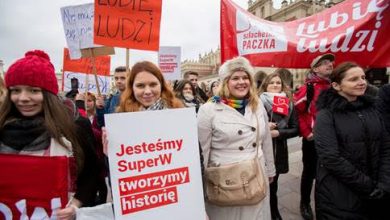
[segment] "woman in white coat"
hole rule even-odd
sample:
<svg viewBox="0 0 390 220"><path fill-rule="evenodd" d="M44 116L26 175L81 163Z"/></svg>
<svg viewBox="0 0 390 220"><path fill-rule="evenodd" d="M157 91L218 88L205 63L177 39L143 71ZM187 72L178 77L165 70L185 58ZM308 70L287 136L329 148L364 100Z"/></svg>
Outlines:
<svg viewBox="0 0 390 220"><path fill-rule="evenodd" d="M198 125L199 139L203 153L205 167L224 165L251 159L255 156L257 147L259 147L257 156L263 169L266 181L267 193L266 197L257 204L253 205L233 206L217 206L206 201L206 210L210 220L266 220L271 219L269 200L269 188L268 181L272 181L275 174L275 170L272 147L272 140L268 126L268 117L261 102L258 98L252 75L253 75L253 69L248 60L242 57L226 61L220 68L219 74L222 85L218 95L213 97L205 104L201 106L198 115ZM257 132L259 132L259 141L256 143Z"/></svg>

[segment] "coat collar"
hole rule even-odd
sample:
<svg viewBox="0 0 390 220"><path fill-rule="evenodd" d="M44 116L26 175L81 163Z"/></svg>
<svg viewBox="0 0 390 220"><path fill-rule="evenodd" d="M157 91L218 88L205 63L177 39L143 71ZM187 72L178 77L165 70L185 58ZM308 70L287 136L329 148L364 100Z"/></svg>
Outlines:
<svg viewBox="0 0 390 220"><path fill-rule="evenodd" d="M245 115L243 115L237 111L237 110L225 104L221 103L215 103L215 108L217 112L217 114L224 112L231 112L235 115L244 120L236 121L233 122L237 122L248 125L248 126L252 126L256 125L256 121L255 117L258 115L254 114L253 113L251 108L248 104L245 108ZM235 116L233 120L237 120Z"/></svg>

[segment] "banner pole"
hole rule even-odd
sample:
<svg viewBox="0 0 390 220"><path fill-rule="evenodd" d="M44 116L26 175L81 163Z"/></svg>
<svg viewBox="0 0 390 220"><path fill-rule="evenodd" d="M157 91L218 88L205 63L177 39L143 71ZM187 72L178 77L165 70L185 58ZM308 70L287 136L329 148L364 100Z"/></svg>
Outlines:
<svg viewBox="0 0 390 220"><path fill-rule="evenodd" d="M129 48L126 48L126 70L129 72L127 73L131 72L129 70L129 61L130 59Z"/></svg>
<svg viewBox="0 0 390 220"><path fill-rule="evenodd" d="M96 86L98 95L100 96L101 94L100 85L99 85L97 73L96 68L95 60L94 49L92 48L90 48L91 52L91 57L92 67L92 71L94 75L95 79Z"/></svg>

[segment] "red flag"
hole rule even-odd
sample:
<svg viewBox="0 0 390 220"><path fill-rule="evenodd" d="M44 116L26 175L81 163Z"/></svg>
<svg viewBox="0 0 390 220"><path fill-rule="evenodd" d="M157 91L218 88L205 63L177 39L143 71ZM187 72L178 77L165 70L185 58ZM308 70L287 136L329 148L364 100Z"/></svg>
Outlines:
<svg viewBox="0 0 390 220"><path fill-rule="evenodd" d="M365 67L385 67L390 66L390 42L388 38L388 31L390 27L390 0L346 0L332 7L312 16L288 22L272 22L255 16L238 6L230 0L221 0L221 58L222 62L237 56L246 56L254 66L297 68L309 68L312 60L319 55L325 53L333 53L336 57L335 64L352 60Z"/></svg>
<svg viewBox="0 0 390 220"><path fill-rule="evenodd" d="M280 96L274 96L272 108L272 111L279 114L287 116L289 112L289 98Z"/></svg>
<svg viewBox="0 0 390 220"><path fill-rule="evenodd" d="M2 213L6 219L35 219L49 219L58 208L65 207L68 199L68 158L64 156L47 157L41 156L16 155L12 154L0 154L0 204L2 204L0 211L0 219Z"/></svg>

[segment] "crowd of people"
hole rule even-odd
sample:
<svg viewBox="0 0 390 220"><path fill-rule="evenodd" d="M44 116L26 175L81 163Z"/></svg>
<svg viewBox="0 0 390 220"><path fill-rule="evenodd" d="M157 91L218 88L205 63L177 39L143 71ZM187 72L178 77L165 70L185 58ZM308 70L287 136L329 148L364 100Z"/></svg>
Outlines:
<svg viewBox="0 0 390 220"><path fill-rule="evenodd" d="M305 220L318 219L390 219L386 206L390 200L390 84L380 88L377 95L367 92L368 85L363 68L352 62L346 62L334 67L335 55L323 54L313 59L305 83L294 92L291 72L286 69L278 69L271 73L256 72L246 57L238 57L225 61L218 71L219 80L211 82L206 92L198 84L198 73L192 71L186 72L181 80L167 82L158 66L148 61L137 62L130 70L118 66L113 74L117 93L107 96L80 93L70 98L58 96L58 86L53 66L48 55L42 51L36 50L29 52L10 66L3 80L0 76L0 153L45 156L66 156L73 159L69 165L73 180L69 187L69 202L66 207L55 212L59 219L74 219L77 208L97 205L112 201L110 197L107 151L108 143L103 114L144 111L190 107L196 109L202 174L207 175L207 168L233 164L253 157L257 158L266 182L266 196L255 205L222 206L214 204L205 197L206 211L209 220L283 220L278 207L278 180L280 175L289 172L289 148L287 139L302 136L302 157L303 167L300 189L300 213ZM278 96L287 99L286 112L275 111L275 100ZM309 198L315 185L315 208L313 212Z"/></svg>

